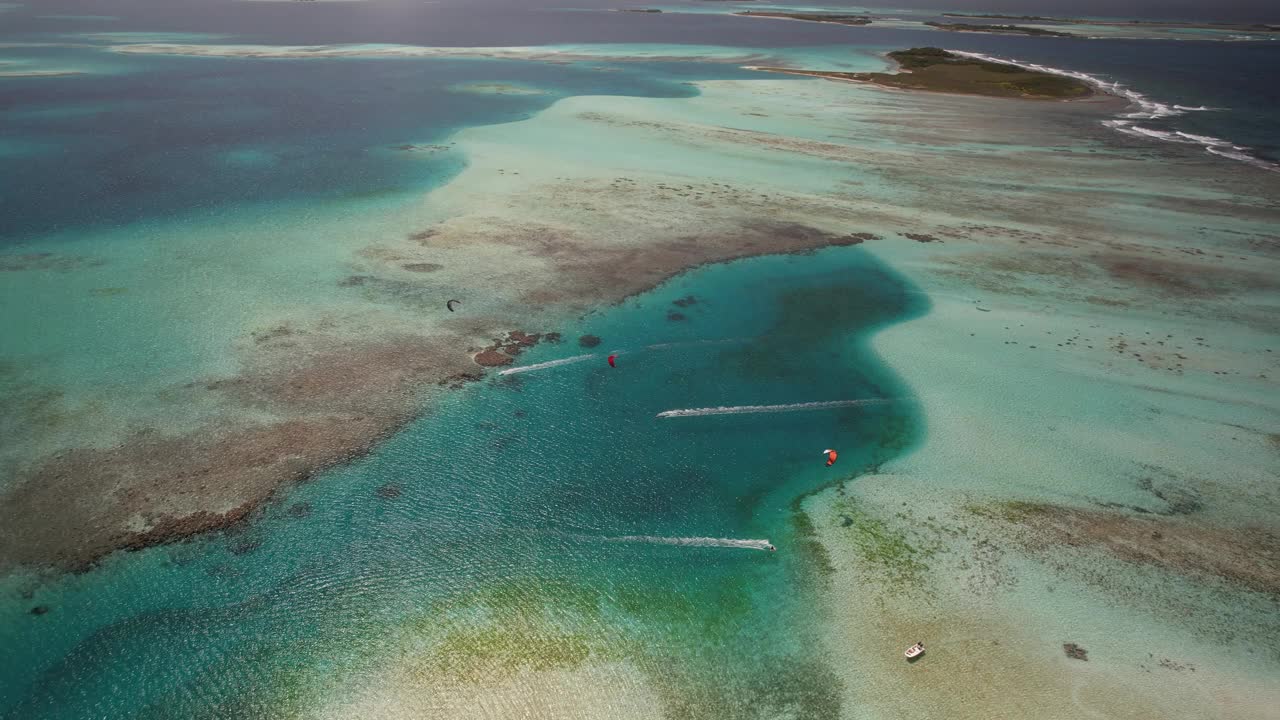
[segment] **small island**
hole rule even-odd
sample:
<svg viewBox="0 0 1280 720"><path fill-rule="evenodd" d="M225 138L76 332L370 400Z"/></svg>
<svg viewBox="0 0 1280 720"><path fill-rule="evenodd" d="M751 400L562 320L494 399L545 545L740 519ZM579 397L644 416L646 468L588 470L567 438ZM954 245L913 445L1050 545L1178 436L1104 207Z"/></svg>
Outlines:
<svg viewBox="0 0 1280 720"><path fill-rule="evenodd" d="M971 32L1033 36L1042 37L1081 37L1077 34L1039 28L1004 24L943 23L930 21L923 24L937 29L958 32Z"/></svg>
<svg viewBox="0 0 1280 720"><path fill-rule="evenodd" d="M764 18L799 20L857 26L872 24L872 18L866 15L850 14L793 13L762 11L744 11L733 13L738 16Z"/></svg>
<svg viewBox="0 0 1280 720"><path fill-rule="evenodd" d="M1086 83L1075 78L1030 70L1014 65L976 59L933 47L926 47L890 52L888 56L897 62L902 72L894 73L855 73L754 66L754 70L818 77L835 80L865 82L891 88L974 95L1042 100L1080 99L1094 95L1094 89Z"/></svg>
<svg viewBox="0 0 1280 720"><path fill-rule="evenodd" d="M1198 22L1151 20L1139 20L1070 18L1028 15L943 13L943 17L1001 20L1013 20L1030 22L1118 27L1135 27L1222 30L1256 32L1280 32L1280 25L1264 23Z"/></svg>
<svg viewBox="0 0 1280 720"><path fill-rule="evenodd" d="M1085 22L1082 20L1076 20L1034 15L1018 15L996 14L970 13L941 13L945 17L984 19L989 19L1012 20L1036 22L1053 22L1057 23L1066 22Z"/></svg>

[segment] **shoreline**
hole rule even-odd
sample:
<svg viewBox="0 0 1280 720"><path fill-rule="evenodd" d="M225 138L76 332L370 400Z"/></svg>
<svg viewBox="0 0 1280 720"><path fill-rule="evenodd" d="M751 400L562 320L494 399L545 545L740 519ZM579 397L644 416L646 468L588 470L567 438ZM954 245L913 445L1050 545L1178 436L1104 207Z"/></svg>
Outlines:
<svg viewBox="0 0 1280 720"><path fill-rule="evenodd" d="M972 53L959 53L931 47L888 52L887 57L897 65L897 71L892 73L827 71L765 66L743 66L745 69L870 84L884 88L958 95L1036 100L1070 100L1087 99L1103 91L1099 84L1067 73L1022 65ZM1018 90L1017 96L1009 90Z"/></svg>
<svg viewBox="0 0 1280 720"><path fill-rule="evenodd" d="M1068 25L1090 25L1114 27L1134 27L1204 29L1256 32L1280 32L1280 24L1265 23L1193 22L1148 20L1094 19L1039 16L1021 16L992 14L942 13L945 17L1003 20L1017 20L1027 22L1044 22Z"/></svg>
<svg viewBox="0 0 1280 720"><path fill-rule="evenodd" d="M840 25L848 27L861 27L874 24L875 17L867 16L820 14L814 13L812 17L806 17L804 13L786 13L766 11L743 11L731 13L736 17L779 20L791 20L803 22L809 22ZM832 19L836 17L848 18L849 20Z"/></svg>
<svg viewBox="0 0 1280 720"><path fill-rule="evenodd" d="M872 87L884 91L907 94L926 92L930 94L960 98L984 97L989 100L1002 100L1074 103L1091 103L1107 102L1112 96L1108 93L1099 91L1091 95L1075 98L1050 98L1029 96L1009 97L984 96L973 93L951 92L885 85L873 80L841 76L857 74L855 73L813 71L763 66L743 65L743 69L780 74L787 74L803 77L809 77Z"/></svg>

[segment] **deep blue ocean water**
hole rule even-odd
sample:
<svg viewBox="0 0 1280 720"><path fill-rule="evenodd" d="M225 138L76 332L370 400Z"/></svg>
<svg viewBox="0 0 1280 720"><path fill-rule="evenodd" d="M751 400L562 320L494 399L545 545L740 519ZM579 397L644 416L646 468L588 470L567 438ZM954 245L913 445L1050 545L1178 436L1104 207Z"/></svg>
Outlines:
<svg viewBox="0 0 1280 720"><path fill-rule="evenodd" d="M696 92L682 83L692 68L660 63L623 65L610 73L587 67L494 60L313 60L301 62L207 58L129 57L129 73L63 78L58 82L5 81L0 117L6 136L32 148L4 158L6 171L0 179L0 237L11 242L32 236L95 225L116 224L241 203L355 197L429 189L446 181L463 166L457 155L396 151L397 146L445 143L456 128L520 120L570 94L600 94L680 97ZM517 83L545 91L537 95L452 92L451 85L488 82ZM97 50L25 49L24 57L56 56L72 64L98 62ZM697 77L737 77L748 73L728 65L698 68Z"/></svg>

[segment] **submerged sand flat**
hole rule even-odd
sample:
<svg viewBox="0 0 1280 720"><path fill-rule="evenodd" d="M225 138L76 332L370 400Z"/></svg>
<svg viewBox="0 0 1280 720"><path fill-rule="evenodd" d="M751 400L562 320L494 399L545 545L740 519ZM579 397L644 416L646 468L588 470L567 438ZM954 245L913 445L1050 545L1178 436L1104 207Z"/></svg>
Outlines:
<svg viewBox="0 0 1280 720"><path fill-rule="evenodd" d="M1272 608L1280 589L1267 569L1276 549L1276 443L1269 430L1280 412L1275 391L1276 175L1193 153L1138 148L1096 125L1113 100L1047 109L1014 101L915 96L815 82L703 82L703 97L676 101L582 98L566 101L524 125L520 143L496 129L470 130L459 140L475 153L468 173L432 198L450 210L431 242L460 251L466 238L484 237L521 255L552 247L546 262L575 254L574 230L591 226L637 249L645 242L629 227L674 234L744 216L741 242L760 242L746 231L768 217L879 238L862 244L929 292L933 313L882 333L875 347L915 392L924 409L928 436L913 453L804 504L825 551L829 663L842 678L843 716L852 717L1265 717L1278 698L1267 681L1280 661ZM1042 502L1043 523L1021 521L1010 502ZM906 666L901 649L920 638L931 648L923 661ZM504 199L500 214L467 184L484 181ZM552 164L544 153L561 133L576 140ZM525 705L532 717L556 717L555 704ZM1067 656L1068 643L1085 647L1086 661ZM605 183L602 166L627 173ZM536 299L564 300L574 286ZM577 681L566 678L561 693L572 698Z"/></svg>
<svg viewBox="0 0 1280 720"><path fill-rule="evenodd" d="M652 287L693 264L831 245L862 245L927 291L935 309L926 317L882 333L875 344L884 361L902 375L925 412L928 435L914 452L803 505L826 552L829 651L847 717L1261 717L1279 701L1264 680L1274 676L1280 175L1186 148L1148 145L1099 124L1123 102L1113 98L1050 106L1002 99L929 96L821 81L774 79L703 82L695 99L575 97L519 124L474 129L456 135L469 166L451 183L421 200L370 203L307 219L160 224L128 243L34 245L2 259L23 300L79 320L107 355L127 365L133 394L73 381L59 364L75 351L35 334L18 338L29 363L7 366L5 429L19 439L4 461L18 468L0 505L0 567L80 567L118 548L156 543L224 525L289 484L356 456L428 406L434 394L486 371L471 358L488 351L511 356L512 331L543 332L598 304ZM401 717L466 710L481 717L641 716L664 701L623 657L458 681L397 647L383 658L388 683L359 699L302 698L311 716ZM153 313L183 314L186 337L164 336L136 321ZM162 279L141 293L112 282L140 269ZM905 666L901 648L922 638L930 652ZM467 315L449 318L440 298L465 296ZM135 364L139 343L165 362ZM1062 645L1083 646L1088 661L1067 658Z"/></svg>
<svg viewBox="0 0 1280 720"><path fill-rule="evenodd" d="M150 42L115 45L108 48L113 52L124 54L291 59L328 58L430 58L436 57L509 59L547 61L604 60L625 61L629 60L664 61L700 59L724 62L748 62L765 57L765 53L745 53L735 48L689 45L575 45L516 47L441 47L383 44L356 44L306 46L203 44Z"/></svg>

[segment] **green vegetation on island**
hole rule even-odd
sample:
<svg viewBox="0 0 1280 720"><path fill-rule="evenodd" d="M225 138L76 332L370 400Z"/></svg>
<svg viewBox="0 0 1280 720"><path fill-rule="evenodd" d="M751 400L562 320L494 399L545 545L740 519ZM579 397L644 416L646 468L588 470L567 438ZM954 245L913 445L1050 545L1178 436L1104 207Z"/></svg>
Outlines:
<svg viewBox="0 0 1280 720"><path fill-rule="evenodd" d="M844 14L794 13L759 11L742 11L734 14L741 16L799 20L850 25L867 25L872 23L872 18L866 15Z"/></svg>
<svg viewBox="0 0 1280 720"><path fill-rule="evenodd" d="M1131 26L1138 26L1154 28L1171 28L1229 30L1259 32L1280 32L1280 24L1258 23L1204 22L1177 21L1070 18L1026 15L943 13L943 17L1010 20L1029 22L1122 27Z"/></svg>
<svg viewBox="0 0 1280 720"><path fill-rule="evenodd" d="M960 13L942 13L944 17L983 19L993 19L1027 21L1040 22L1071 23L1082 23L1087 21L1080 20L1031 15L980 14ZM1097 22L1090 21L1090 24L1102 24L1101 21Z"/></svg>
<svg viewBox="0 0 1280 720"><path fill-rule="evenodd" d="M1000 97L1035 99L1077 99L1091 96L1094 91L1086 82L1073 78L1031 70L1010 64L986 61L955 54L939 48L926 47L892 52L888 54L904 72L892 73L862 73L823 71L770 67L754 67L757 70L811 76L837 80L867 82L891 88Z"/></svg>
<svg viewBox="0 0 1280 720"><path fill-rule="evenodd" d="M1000 34L1010 34L1046 37L1080 37L1077 34L1031 27L1012 25L982 24L952 23L931 22L923 24L942 30L961 32L976 32Z"/></svg>

